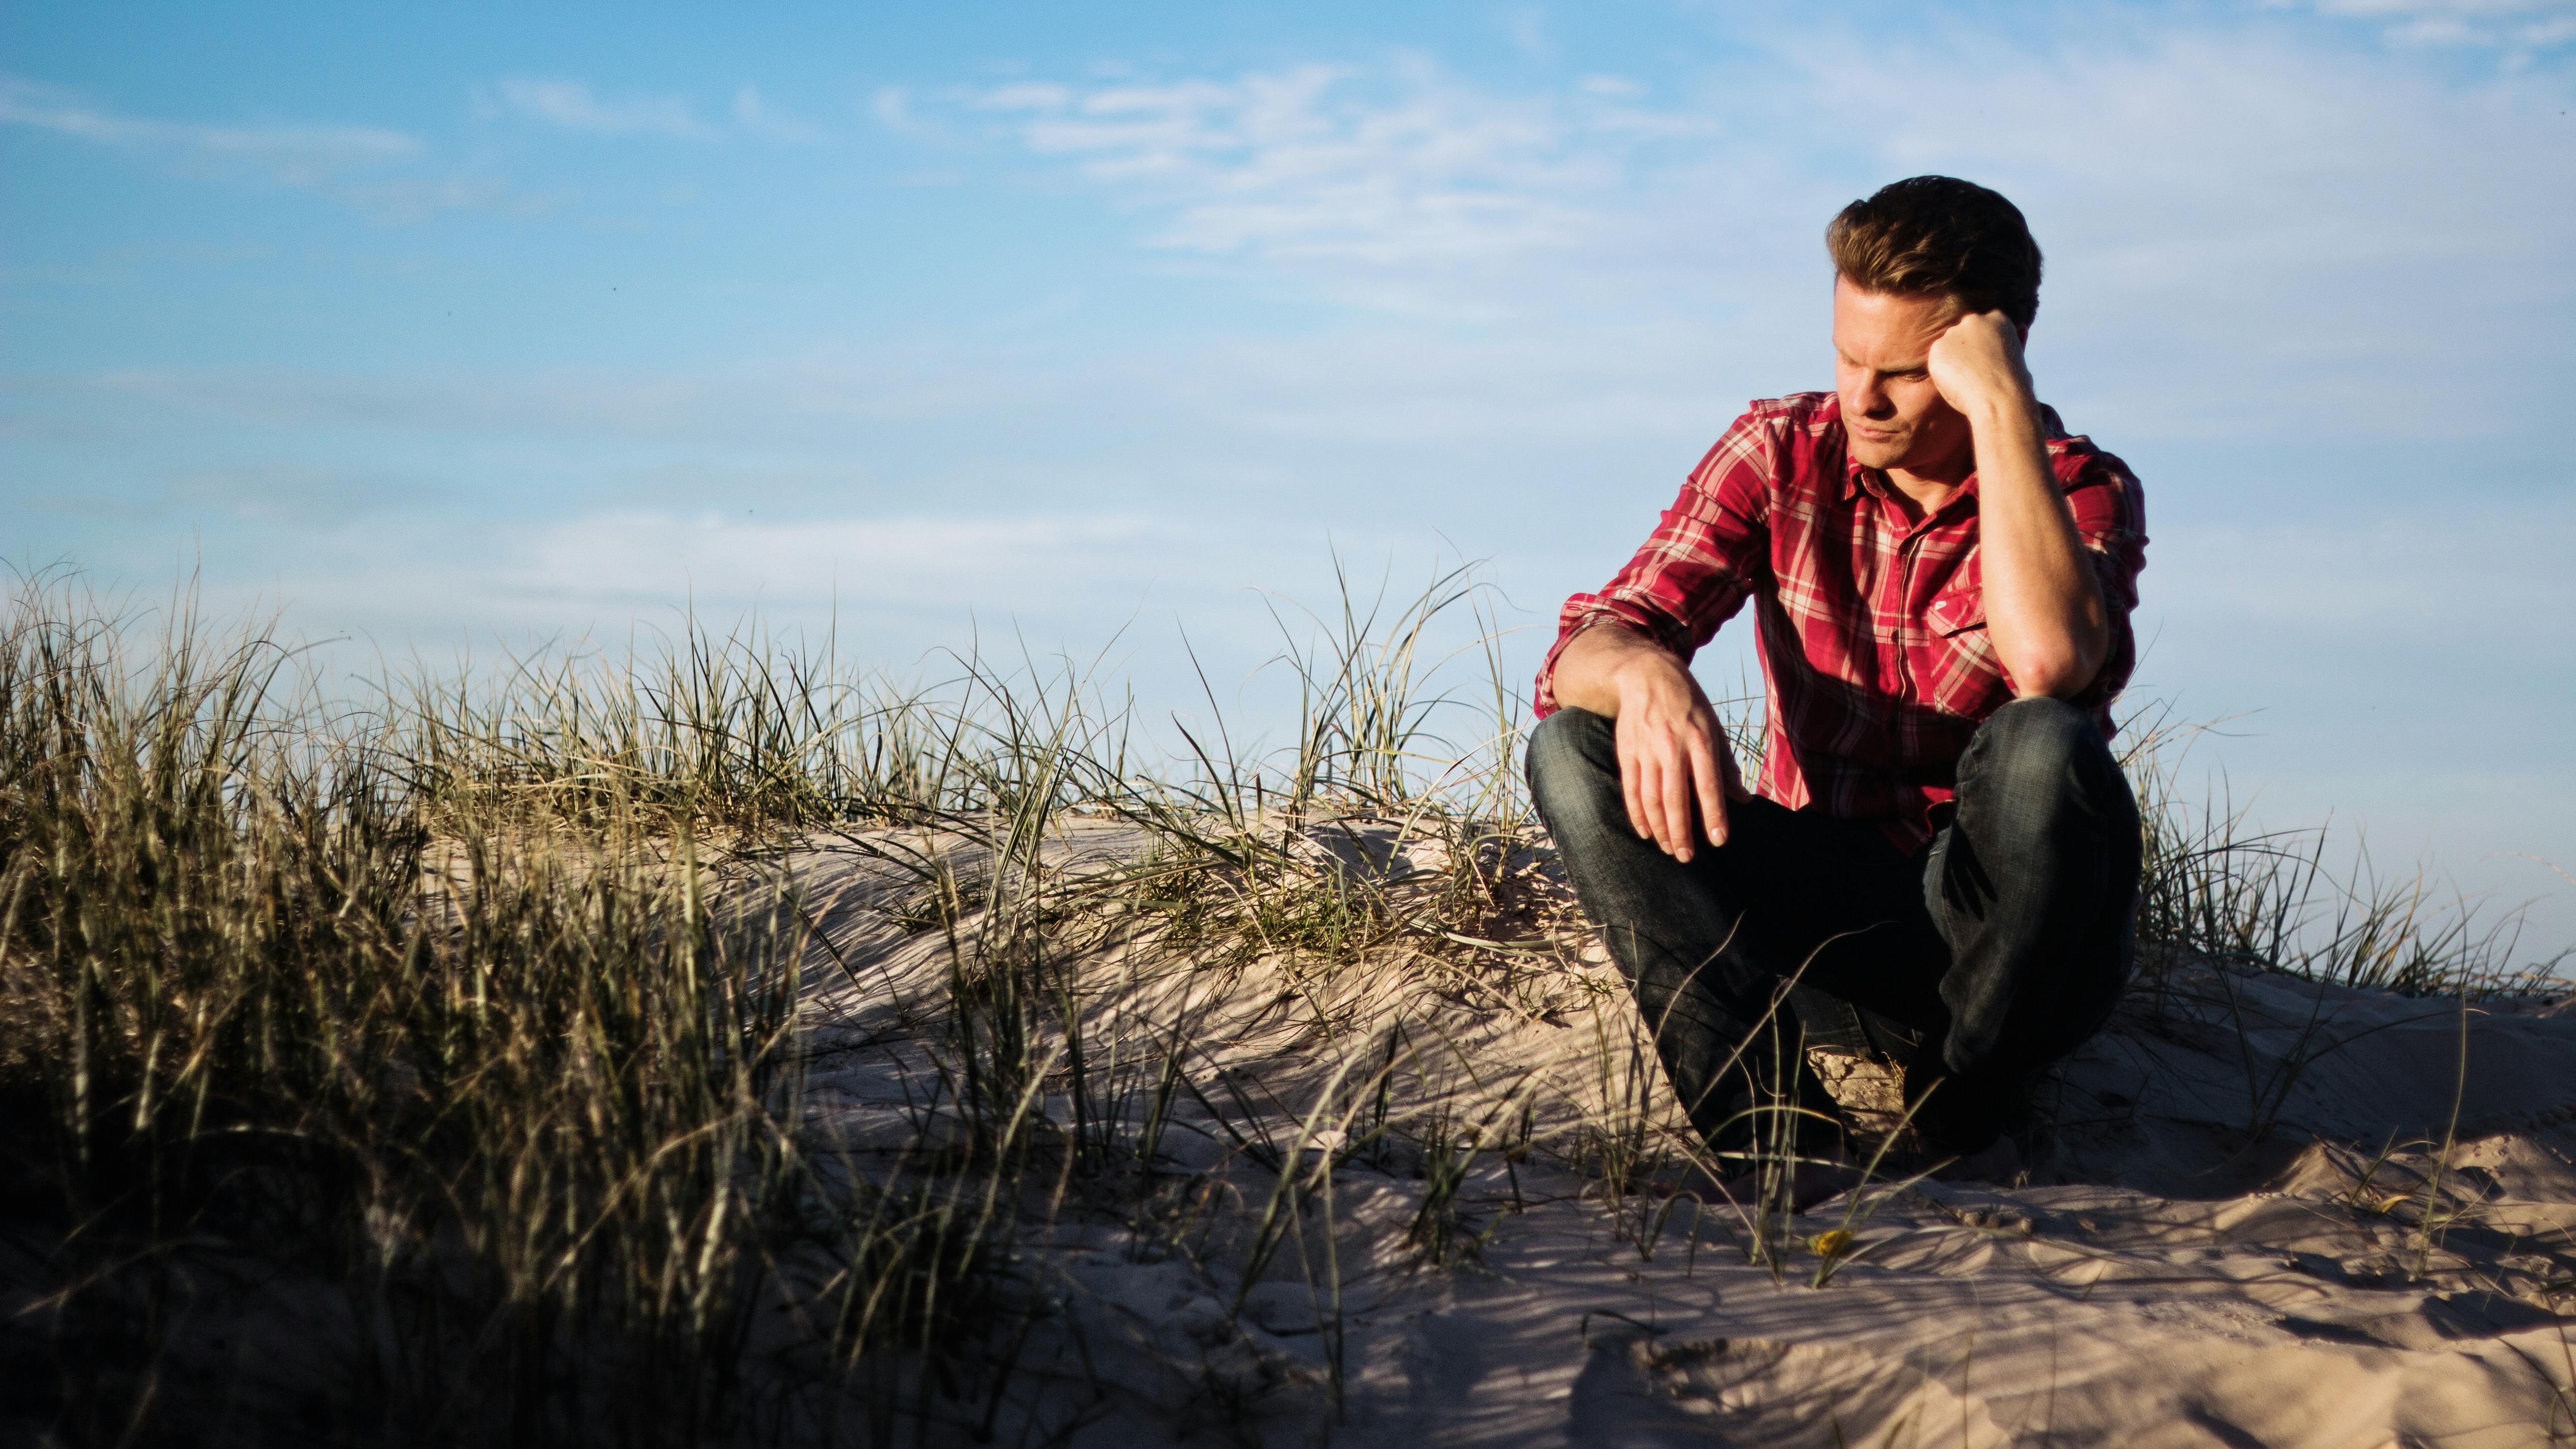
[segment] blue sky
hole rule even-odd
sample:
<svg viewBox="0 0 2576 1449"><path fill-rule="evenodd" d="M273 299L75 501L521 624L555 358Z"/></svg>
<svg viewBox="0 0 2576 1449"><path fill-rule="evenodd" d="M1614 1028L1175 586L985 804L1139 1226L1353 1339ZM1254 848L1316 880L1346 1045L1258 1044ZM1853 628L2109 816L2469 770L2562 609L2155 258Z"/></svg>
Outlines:
<svg viewBox="0 0 2576 1449"><path fill-rule="evenodd" d="M1438 552L1486 560L1533 662L1558 599L1607 577L1745 399L1830 384L1821 224L1843 202L1897 176L1939 170L1995 184L2024 206L2049 258L2032 360L2044 397L2144 477L2151 516L2138 691L2232 726L2198 753L2270 824L2358 824L2383 867L2429 859L2474 889L2542 900L2539 935L2576 942L2576 891L2517 851L2576 867L2570 391L2576 375L2576 4L2555 0L2325 0L2319 4L1872 6L1418 6L11 6L0 51L0 553L150 590L193 568L216 605L282 604L303 633L439 655L465 641L623 635L679 606L840 625L843 648L900 668L981 628L1087 650L1118 634L1148 712L1188 700L1181 632L1231 681L1272 652L1263 589L1321 602L1333 548L1418 578ZM1704 672L1732 679L1743 655L1722 637Z"/></svg>

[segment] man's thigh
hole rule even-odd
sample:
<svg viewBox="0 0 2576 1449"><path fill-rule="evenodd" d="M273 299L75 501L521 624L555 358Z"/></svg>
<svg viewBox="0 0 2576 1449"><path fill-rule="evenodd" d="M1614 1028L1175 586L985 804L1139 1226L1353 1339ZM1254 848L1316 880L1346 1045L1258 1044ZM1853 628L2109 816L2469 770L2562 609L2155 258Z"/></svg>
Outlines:
<svg viewBox="0 0 2576 1449"><path fill-rule="evenodd" d="M1919 1029L1937 1029L1948 1017L1937 990L1951 956L1925 905L1923 855L1902 853L1874 829L1810 810L1792 811L1762 797L1730 805L1730 840L1697 859L1740 910L1738 944L1776 973Z"/></svg>

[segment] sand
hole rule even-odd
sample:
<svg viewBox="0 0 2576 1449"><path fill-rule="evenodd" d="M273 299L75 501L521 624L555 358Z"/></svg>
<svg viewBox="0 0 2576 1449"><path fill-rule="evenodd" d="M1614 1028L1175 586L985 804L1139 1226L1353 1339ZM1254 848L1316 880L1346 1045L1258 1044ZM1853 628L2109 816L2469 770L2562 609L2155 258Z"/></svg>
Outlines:
<svg viewBox="0 0 2576 1449"><path fill-rule="evenodd" d="M1181 1100L1159 1152L1123 1193L1074 1192L1022 1217L1016 1278L1048 1311L1022 1346L994 1422L998 1442L1683 1445L2516 1446L2576 1441L2576 1339L2556 1308L2576 1301L2576 1021L2547 999L2469 1003L2345 990L2177 955L2152 957L2112 1025L2063 1068L2028 1158L1993 1181L1878 1182L1787 1221L1785 1258L1748 1262L1746 1224L1663 1187L1609 1194L1602 1164L1677 1123L1616 975L1577 939L1566 960L1483 958L1479 977L1415 966L1317 973L1266 961L1213 970L1172 952L1104 945L1084 967L1101 1042L1149 1022L1187 1019L1191 1065L1209 1102ZM813 999L814 1124L873 1172L955 1129L931 1084L945 938L887 924L882 867L839 847L799 857L833 961ZM1425 1138L1477 1128L1445 1255L1424 1249ZM1266 1255L1260 1225L1281 1181L1237 1140L1267 1132L1304 1192ZM1367 1078L1394 1053L1393 1131L1327 1172L1320 1154L1370 1136ZM1413 865L1365 830L1317 846L1377 872ZM1808 1239L1839 1227L1854 1244L1823 1287ZM1106 825L1060 847L1112 857L1134 843Z"/></svg>

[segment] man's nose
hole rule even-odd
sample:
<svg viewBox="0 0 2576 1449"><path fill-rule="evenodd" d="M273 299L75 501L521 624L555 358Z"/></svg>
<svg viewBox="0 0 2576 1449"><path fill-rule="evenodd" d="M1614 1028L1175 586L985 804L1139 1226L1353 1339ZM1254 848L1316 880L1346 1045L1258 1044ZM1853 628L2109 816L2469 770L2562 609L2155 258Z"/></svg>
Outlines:
<svg viewBox="0 0 2576 1449"><path fill-rule="evenodd" d="M1863 416L1873 419L1891 418L1895 412L1892 398L1878 379L1873 377L1865 380L1859 391L1859 400Z"/></svg>

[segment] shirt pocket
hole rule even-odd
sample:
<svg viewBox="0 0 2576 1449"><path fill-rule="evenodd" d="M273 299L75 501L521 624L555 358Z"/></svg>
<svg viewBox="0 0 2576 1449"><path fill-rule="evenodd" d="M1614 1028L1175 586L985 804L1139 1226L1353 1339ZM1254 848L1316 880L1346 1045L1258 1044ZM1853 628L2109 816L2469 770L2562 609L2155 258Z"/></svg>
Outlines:
<svg viewBox="0 0 2576 1449"><path fill-rule="evenodd" d="M1981 586L1969 585L1954 588L1936 596L1926 610L1926 620L1933 632L1945 638L1954 638L1968 631L1985 629L1986 621Z"/></svg>
<svg viewBox="0 0 2576 1449"><path fill-rule="evenodd" d="M1919 669L1930 682L1926 698L1939 710L1968 720L1983 720L2013 696L2013 686L1990 642L1981 585L1970 584L1955 587L1936 596L1926 608L1925 623L1938 640Z"/></svg>

